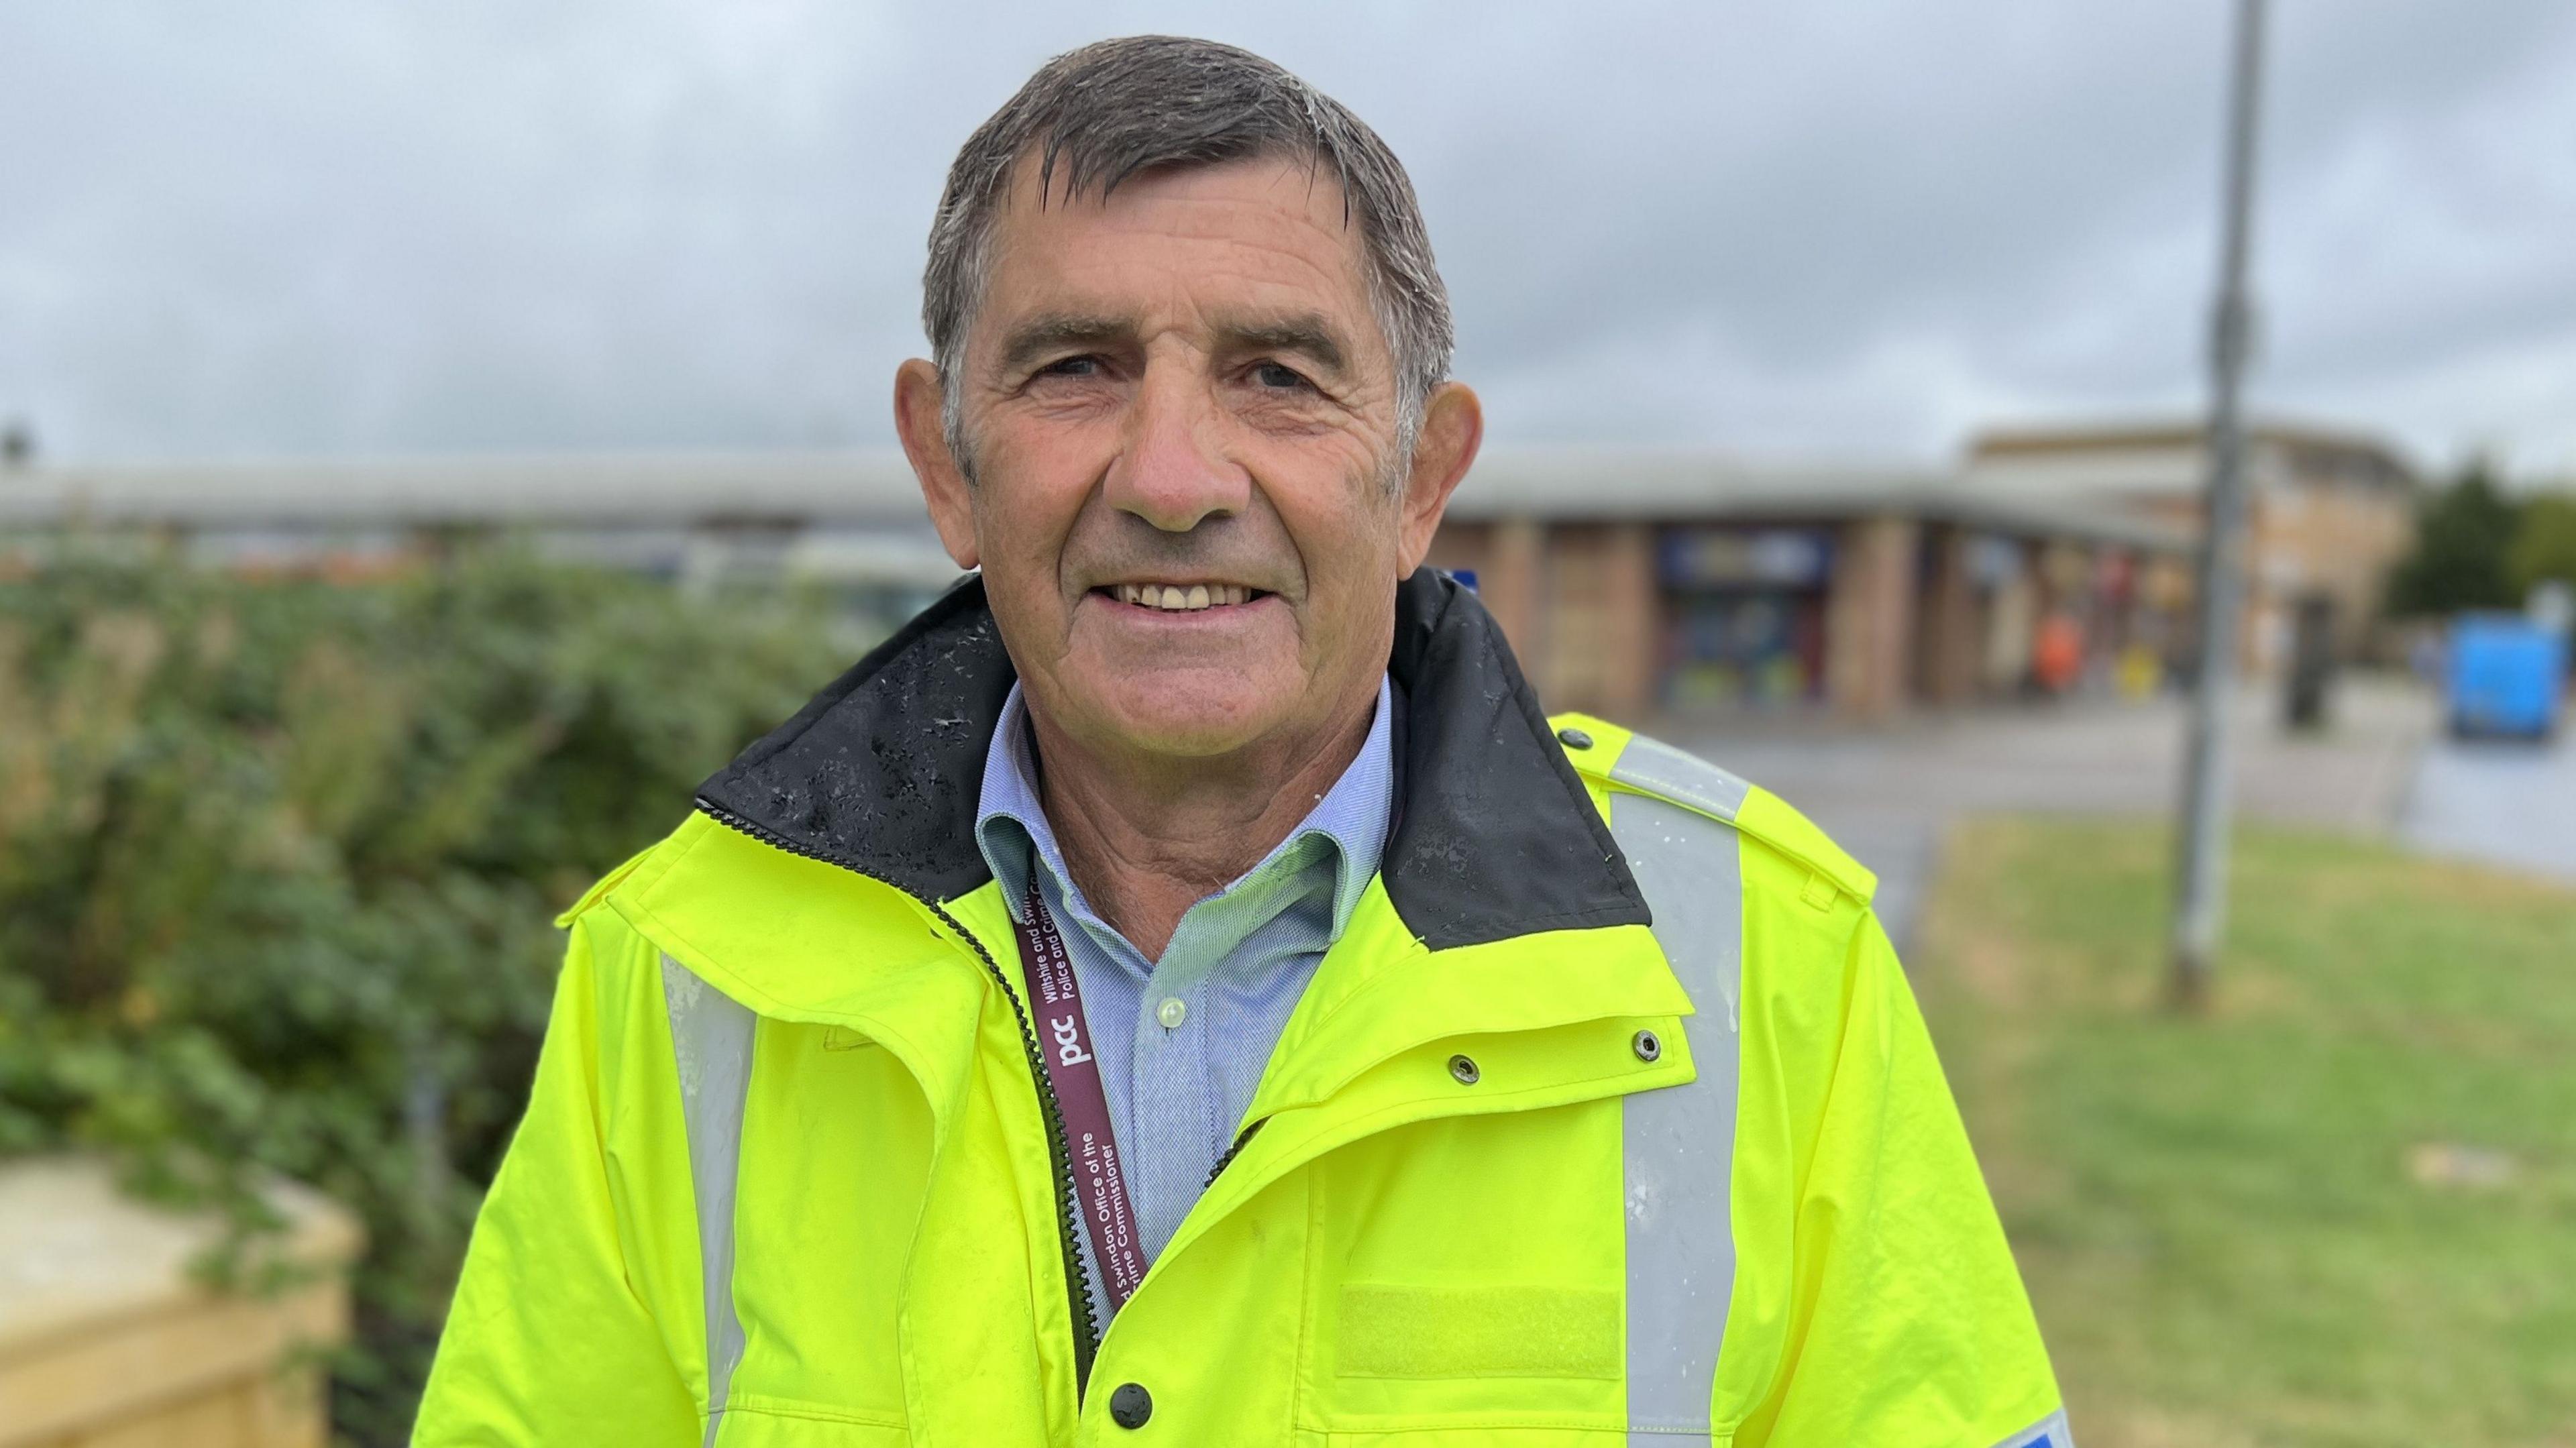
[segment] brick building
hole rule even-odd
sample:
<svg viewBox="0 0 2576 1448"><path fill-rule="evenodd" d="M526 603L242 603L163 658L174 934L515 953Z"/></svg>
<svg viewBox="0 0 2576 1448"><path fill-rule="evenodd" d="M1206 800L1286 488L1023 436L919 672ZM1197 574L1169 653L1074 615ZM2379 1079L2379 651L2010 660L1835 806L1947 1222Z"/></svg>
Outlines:
<svg viewBox="0 0 2576 1448"><path fill-rule="evenodd" d="M2032 683L2043 631L2053 621L2080 642L2086 666L2098 674L2132 646L2164 659L2176 650L2189 591L2185 536L2167 523L2027 496L1992 496L1948 471L1752 464L1704 452L1524 451L1489 453L1462 487L1432 550L1435 565L1472 572L1531 676L1552 703L1630 718L1650 711L1811 705L1871 717L1917 703L1952 704L2023 691Z"/></svg>

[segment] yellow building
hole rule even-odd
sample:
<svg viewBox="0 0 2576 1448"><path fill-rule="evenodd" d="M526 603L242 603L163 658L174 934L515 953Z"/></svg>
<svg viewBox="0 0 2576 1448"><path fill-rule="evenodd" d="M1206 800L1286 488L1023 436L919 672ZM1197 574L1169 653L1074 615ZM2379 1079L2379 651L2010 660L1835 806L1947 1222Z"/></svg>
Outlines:
<svg viewBox="0 0 2576 1448"><path fill-rule="evenodd" d="M2304 601L2330 606L2337 652L2348 660L2369 653L2377 637L2388 576L2411 546L2419 478L2410 463L2390 445L2363 433L2257 421L2248 434L2247 473L2251 538L2246 650L2249 668L2267 672L2285 659L2296 612ZM1967 485L1989 496L2114 509L2198 535L2209 465L2204 430L2197 425L1992 430L1973 440L1962 472Z"/></svg>

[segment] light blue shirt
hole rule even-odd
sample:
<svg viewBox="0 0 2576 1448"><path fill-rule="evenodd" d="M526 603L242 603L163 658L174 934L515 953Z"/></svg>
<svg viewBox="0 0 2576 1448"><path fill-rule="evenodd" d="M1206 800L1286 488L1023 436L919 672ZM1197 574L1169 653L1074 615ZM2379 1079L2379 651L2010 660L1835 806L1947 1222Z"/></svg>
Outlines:
<svg viewBox="0 0 2576 1448"><path fill-rule="evenodd" d="M1159 961L1151 960L1096 914L1071 879L1039 798L1022 691L1016 683L1005 701L988 752L976 824L977 843L1016 920L1023 910L1034 856L1041 896L1062 929L1084 1005L1113 1126L1126 1167L1141 1243L1150 1261L1166 1246L1233 1141L1281 1032L1327 949L1339 938L1378 867L1393 804L1392 687L1382 679L1371 727L1358 755L1299 825L1252 870L1186 911ZM1080 1247L1104 1329L1109 1315L1092 1246L1085 1232Z"/></svg>

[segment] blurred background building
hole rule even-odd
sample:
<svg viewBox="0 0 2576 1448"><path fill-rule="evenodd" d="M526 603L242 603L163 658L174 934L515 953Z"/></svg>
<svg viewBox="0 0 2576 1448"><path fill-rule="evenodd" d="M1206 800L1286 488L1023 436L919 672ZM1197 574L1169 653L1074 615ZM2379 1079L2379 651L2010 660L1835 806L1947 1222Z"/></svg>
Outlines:
<svg viewBox="0 0 2576 1448"><path fill-rule="evenodd" d="M1916 703L1959 704L2031 688L2041 635L2049 621L2081 631L2079 658L2052 662L2047 687L2068 688L2130 647L2170 648L2186 593L2185 533L2165 522L2039 496L2001 494L1956 471L1744 463L1707 453L1509 452L1482 461L1462 488L1431 553L1434 565L1471 572L1544 695L1567 706L1614 715L1809 706L1870 718Z"/></svg>
<svg viewBox="0 0 2576 1448"><path fill-rule="evenodd" d="M2189 560L2204 464L2194 428L1981 433L1956 467L1930 468L1749 460L1708 449L1494 448L1462 486L1432 552L1433 565L1472 574L1542 691L1565 706L1616 714L1810 708L1870 719L1908 708L2084 690L2146 691L2188 657ZM857 621L897 619L953 578L901 455L892 452L749 452L416 457L388 461L19 465L0 470L0 524L31 540L73 531L183 541L191 557L229 568L355 576L402 568L469 534L526 533L549 555L624 566L696 589L784 582L827 589ZM2248 626L2254 671L2277 668L2300 601L2327 601L2337 652L2354 659L2373 652L2389 573L2411 542L2416 476L2389 445L2323 430L2264 427L2255 435L2256 590Z"/></svg>

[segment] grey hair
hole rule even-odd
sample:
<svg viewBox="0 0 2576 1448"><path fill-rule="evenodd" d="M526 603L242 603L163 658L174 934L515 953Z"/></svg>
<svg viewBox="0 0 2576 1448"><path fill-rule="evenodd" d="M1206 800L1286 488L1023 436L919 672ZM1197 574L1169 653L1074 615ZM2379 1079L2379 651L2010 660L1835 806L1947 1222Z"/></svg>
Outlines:
<svg viewBox="0 0 2576 1448"><path fill-rule="evenodd" d="M967 331L980 297L995 222L1017 160L1035 149L1041 205L1053 194L1060 174L1068 202L1096 186L1102 199L1138 173L1272 156L1294 157L1333 174L1343 191L1345 224L1356 221L1367 256L1371 307L1396 362L1397 460L1410 459L1429 394L1448 376L1455 341L1450 308L1415 192L1400 162L1379 136L1347 108L1265 58L1217 42L1170 36L1139 36L1097 42L1051 59L969 137L952 164L930 234L922 317L942 384L944 422L952 453L972 474L958 385Z"/></svg>

